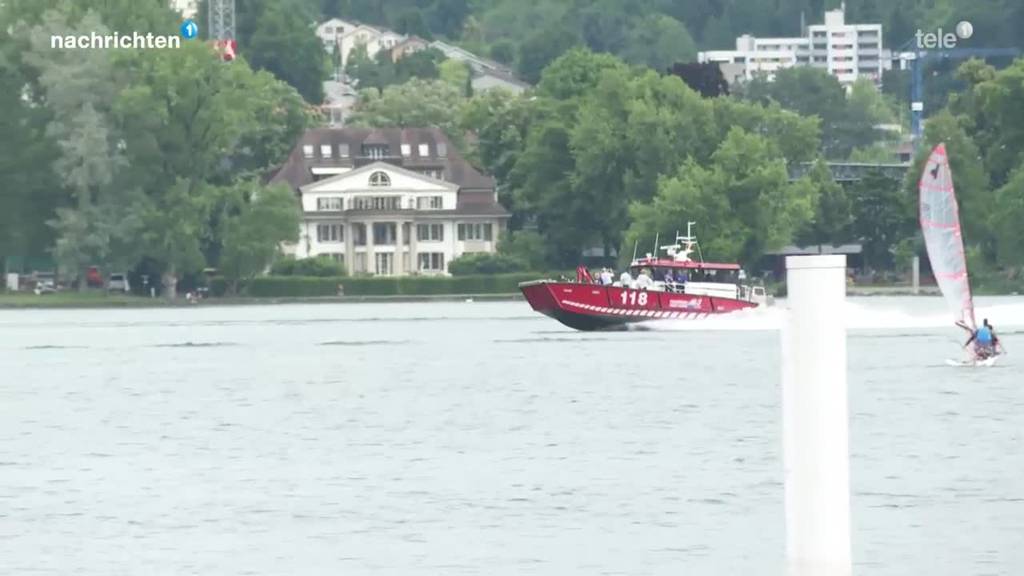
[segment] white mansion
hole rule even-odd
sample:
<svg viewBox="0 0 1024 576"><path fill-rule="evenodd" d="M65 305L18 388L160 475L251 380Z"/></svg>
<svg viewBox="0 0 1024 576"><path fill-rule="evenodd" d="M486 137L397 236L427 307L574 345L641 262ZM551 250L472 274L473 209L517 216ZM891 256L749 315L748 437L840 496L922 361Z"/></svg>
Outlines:
<svg viewBox="0 0 1024 576"><path fill-rule="evenodd" d="M325 128L306 131L282 168L271 179L271 183L288 183L297 193L303 212L299 243L286 249L297 258L328 255L343 263L350 273L383 275L446 274L450 261L466 253L495 251L497 240L510 215L497 201L493 179L476 171L450 144L443 132L436 128L411 129Z"/></svg>

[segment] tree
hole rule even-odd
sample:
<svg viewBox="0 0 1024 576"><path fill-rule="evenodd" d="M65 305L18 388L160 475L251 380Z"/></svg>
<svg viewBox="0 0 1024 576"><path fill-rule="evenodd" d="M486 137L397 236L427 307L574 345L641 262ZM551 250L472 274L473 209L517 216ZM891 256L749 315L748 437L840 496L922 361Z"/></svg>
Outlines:
<svg viewBox="0 0 1024 576"><path fill-rule="evenodd" d="M697 56L696 44L684 25L670 16L652 14L639 21L630 32L621 53L624 60L634 64L646 65L659 71L664 71L677 62L695 61Z"/></svg>
<svg viewBox="0 0 1024 576"><path fill-rule="evenodd" d="M462 30L463 24L471 11L468 0L433 0L426 12L426 17L431 29L447 37L456 37Z"/></svg>
<svg viewBox="0 0 1024 576"><path fill-rule="evenodd" d="M527 82L535 83L541 78L541 73L548 64L580 42L574 31L556 23L547 26L533 33L519 47L517 58L517 69L520 74Z"/></svg>
<svg viewBox="0 0 1024 576"><path fill-rule="evenodd" d="M396 83L403 83L412 78L418 78L426 80L440 78L440 68L445 62L444 54L433 47L406 55L394 63ZM382 50L382 54L388 52ZM386 57L390 62L390 56Z"/></svg>
<svg viewBox="0 0 1024 576"><path fill-rule="evenodd" d="M395 31L401 34L411 36L415 35L426 40L433 40L433 36L421 10L413 8L400 12L395 21L394 27Z"/></svg>
<svg viewBox="0 0 1024 576"><path fill-rule="evenodd" d="M43 257L51 243L51 231L45 223L56 215L56 208L66 203L67 193L62 189L63 184L56 171L38 168L39 158L52 158L58 155L57 144L44 133L49 120L47 111L43 108L29 105L23 98L23 91L28 82L11 53L15 48L13 39L0 30L0 110L4 111L0 116L0 190L0 269L4 268L4 256Z"/></svg>
<svg viewBox="0 0 1024 576"><path fill-rule="evenodd" d="M776 75L775 81L759 78L747 83L742 94L745 98L764 104L776 102L784 108L806 116L817 116L821 121L822 148L827 158L846 159L853 149L871 146L882 137L876 126L881 123L894 122L894 116L873 85L868 81L859 82L854 85L848 98L842 85L832 76L823 70L807 67L797 67L780 70Z"/></svg>
<svg viewBox="0 0 1024 576"><path fill-rule="evenodd" d="M683 164L676 173L661 180L657 194L651 202L634 202L630 210L634 222L627 233L626 246L634 241L652 239L656 233L668 237L688 221L699 222L705 254L713 254L715 259L737 259L745 263L755 262L767 249L778 248L791 241L795 233L812 218L815 202L815 189L806 182L790 183L785 164L777 148L766 138L735 127L713 155L709 164L701 164L691 160Z"/></svg>
<svg viewBox="0 0 1024 576"><path fill-rule="evenodd" d="M440 79L447 83L461 92L465 92L465 87L471 80L472 73L468 64L464 62L456 60L446 60L438 67Z"/></svg>
<svg viewBox="0 0 1024 576"><path fill-rule="evenodd" d="M1024 168L1018 168L1011 176L1006 184L995 193L995 209L992 224L996 238L996 262L1002 266L1009 267L1018 274L1024 265L1024 237L1021 233L1021 222L1024 222Z"/></svg>
<svg viewBox="0 0 1024 576"><path fill-rule="evenodd" d="M808 184L816 190L815 195L817 199L813 218L796 238L800 244L826 244L839 245L851 240L851 228L853 221L852 204L845 189L834 180L827 164L819 159L805 177Z"/></svg>
<svg viewBox="0 0 1024 576"><path fill-rule="evenodd" d="M59 144L60 153L52 167L75 200L75 208L60 208L52 224L58 235L54 253L60 267L76 275L81 290L86 290L85 271L89 265L108 263L112 258L112 238L120 234L130 235L135 232L118 225L111 212L95 208L102 202L111 205L107 196L116 193L115 181L126 161L118 146L119 135L112 128L110 113L119 86L109 50L92 50L79 53L52 50L49 45L50 34L66 35L86 31L105 34L106 30L95 13L87 12L76 29L70 26L64 13L49 11L43 14L41 24L32 28L29 34L31 49L25 56L25 61L37 70L39 84L52 117L46 129L47 135Z"/></svg>
<svg viewBox="0 0 1024 576"><path fill-rule="evenodd" d="M502 39L490 45L489 54L491 58L500 63L507 65L513 64L515 57L515 44L506 39Z"/></svg>
<svg viewBox="0 0 1024 576"><path fill-rule="evenodd" d="M114 113L123 129L130 182L146 195L135 203L144 230L139 243L145 255L161 265L166 296L174 298L180 276L198 270L208 261L205 252L214 250L219 242L210 218L225 200L222 187L232 184L236 165L276 164L304 126L304 116L293 116L298 95L265 73L255 73L240 59L226 66L209 46L191 42L174 51L144 51L133 58L122 70L135 80L119 94ZM244 150L256 140L265 141L261 149ZM286 123L268 129L267 120ZM183 68L191 71L187 76L180 73Z"/></svg>
<svg viewBox="0 0 1024 576"><path fill-rule="evenodd" d="M555 59L544 70L537 88L538 93L560 100L569 100L583 96L597 86L603 73L607 71L624 72L629 68L619 59L611 55L596 53L581 47L572 49Z"/></svg>
<svg viewBox="0 0 1024 576"><path fill-rule="evenodd" d="M711 98L729 95L729 87L719 65L712 63L674 63L668 73L679 77L692 89L696 91L706 98Z"/></svg>
<svg viewBox="0 0 1024 576"><path fill-rule="evenodd" d="M360 98L351 120L354 125L377 127L416 127L435 126L440 128L456 143L461 142L461 135L458 129L458 122L464 101L460 90L443 81L412 79L404 84L389 86L379 92L373 89L365 90L360 93Z"/></svg>
<svg viewBox="0 0 1024 576"><path fill-rule="evenodd" d="M852 233L863 245L863 254L865 265L874 268L890 268L894 262L894 249L903 241L913 236L916 230L915 205L916 194L912 196L904 193L899 182L891 179L879 172L870 172L859 181L853 184L849 192L853 209L854 217Z"/></svg>
<svg viewBox="0 0 1024 576"><path fill-rule="evenodd" d="M258 20L249 46L243 52L249 59L254 67L264 69L291 85L311 104L320 104L323 100L323 88L322 83L325 78L325 55L322 44L310 28L308 14L285 3L272 3L263 11Z"/></svg>
<svg viewBox="0 0 1024 576"><path fill-rule="evenodd" d="M230 191L227 214L223 222L223 247L220 260L220 270L237 290L237 281L251 278L265 271L278 254L282 243L297 241L299 233L299 210L292 191L286 186L259 187L248 181Z"/></svg>

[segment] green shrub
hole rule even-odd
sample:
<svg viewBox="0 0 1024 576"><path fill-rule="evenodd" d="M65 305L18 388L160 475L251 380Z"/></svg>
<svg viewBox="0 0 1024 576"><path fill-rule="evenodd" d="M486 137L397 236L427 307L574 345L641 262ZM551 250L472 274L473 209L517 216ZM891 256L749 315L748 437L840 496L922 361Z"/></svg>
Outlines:
<svg viewBox="0 0 1024 576"><path fill-rule="evenodd" d="M538 279L546 275L536 273L459 276L352 277L267 276L245 282L245 292L252 297L325 297L337 295L339 283L343 286L345 296L363 296L402 295L406 296L516 293L520 282Z"/></svg>
<svg viewBox="0 0 1024 576"><path fill-rule="evenodd" d="M342 264L327 256L317 256L303 259L286 258L274 263L271 269L271 275L276 276L332 277L345 276L345 269Z"/></svg>
<svg viewBox="0 0 1024 576"><path fill-rule="evenodd" d="M504 254L496 253L467 253L450 262L449 271L456 276L466 276L476 274L501 274L524 271L527 267L526 262L519 258Z"/></svg>

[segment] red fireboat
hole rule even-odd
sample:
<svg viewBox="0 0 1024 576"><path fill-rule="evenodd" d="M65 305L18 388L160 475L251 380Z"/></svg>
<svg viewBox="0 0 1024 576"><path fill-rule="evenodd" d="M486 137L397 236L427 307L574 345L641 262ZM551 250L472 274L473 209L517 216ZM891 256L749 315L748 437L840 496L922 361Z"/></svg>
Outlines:
<svg viewBox="0 0 1024 576"><path fill-rule="evenodd" d="M685 236L677 235L675 244L661 247L667 258L649 254L642 258L634 257L628 271L616 279L605 269L596 280L584 266L578 267L576 281L541 280L521 283L519 287L533 309L557 320L567 326L582 331L620 329L631 323L663 319L697 319L767 305L769 298L764 287L743 284L745 275L738 264L704 262L702 257L691 258L699 247L690 222Z"/></svg>

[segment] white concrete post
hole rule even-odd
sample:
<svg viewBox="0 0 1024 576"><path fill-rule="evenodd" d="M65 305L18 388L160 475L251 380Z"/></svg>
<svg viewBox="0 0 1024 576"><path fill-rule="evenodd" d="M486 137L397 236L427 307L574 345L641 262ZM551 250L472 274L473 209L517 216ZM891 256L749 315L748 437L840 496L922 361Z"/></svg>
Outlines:
<svg viewBox="0 0 1024 576"><path fill-rule="evenodd" d="M846 293L846 257L842 255L786 257L789 317L782 334L784 446L787 558L787 575L792 576L850 576L852 570L850 528L849 455L846 333L844 308Z"/></svg>
<svg viewBox="0 0 1024 576"><path fill-rule="evenodd" d="M914 256L912 260L912 284L913 294L916 295L920 293L920 260L919 256Z"/></svg>

